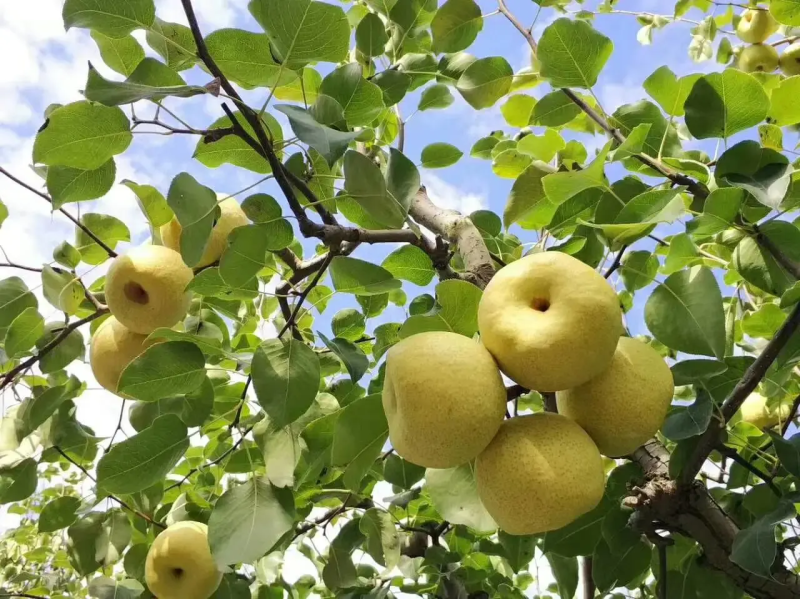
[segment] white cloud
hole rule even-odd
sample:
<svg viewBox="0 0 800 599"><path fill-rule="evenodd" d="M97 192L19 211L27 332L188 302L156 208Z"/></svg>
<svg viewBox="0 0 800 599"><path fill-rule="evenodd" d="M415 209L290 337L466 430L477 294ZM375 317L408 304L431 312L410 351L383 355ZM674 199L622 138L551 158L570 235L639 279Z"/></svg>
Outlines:
<svg viewBox="0 0 800 599"><path fill-rule="evenodd" d="M430 198L438 207L456 210L464 214L468 214L477 210L485 209L488 205L486 195L483 193L479 194L466 191L446 181L439 176L429 171L422 171L422 177L423 183L426 187Z"/></svg>

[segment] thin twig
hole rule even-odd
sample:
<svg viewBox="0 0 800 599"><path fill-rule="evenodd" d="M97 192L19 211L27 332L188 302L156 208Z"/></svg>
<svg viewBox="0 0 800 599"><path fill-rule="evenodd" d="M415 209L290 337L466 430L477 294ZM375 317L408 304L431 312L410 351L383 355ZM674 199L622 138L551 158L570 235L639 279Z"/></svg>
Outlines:
<svg viewBox="0 0 800 599"><path fill-rule="evenodd" d="M771 491L778 497L782 496L780 489L775 485L773 477L762 470L743 457L733 448L721 444L716 450L721 454L729 458L765 482Z"/></svg>
<svg viewBox="0 0 800 599"><path fill-rule="evenodd" d="M618 252L615 257L613 262L604 274L604 278L607 279L620 267L622 258L625 252L629 246L625 244Z"/></svg>
<svg viewBox="0 0 800 599"><path fill-rule="evenodd" d="M308 284L299 297L289 318L282 328L277 337L281 338L286 331L293 326L304 302L312 290L319 282L325 274L328 267L335 256L334 252L330 250L317 273L310 283Z"/></svg>
<svg viewBox="0 0 800 599"><path fill-rule="evenodd" d="M104 453L108 453L110 451L114 441L117 434L121 429L124 412L126 403L126 399L123 397L122 401L117 424Z"/></svg>
<svg viewBox="0 0 800 599"><path fill-rule="evenodd" d="M42 272L42 268L31 267L10 262L5 263L0 263L0 267L8 267L20 269L33 272Z"/></svg>
<svg viewBox="0 0 800 599"><path fill-rule="evenodd" d="M800 407L800 393L795 398L792 405L789 413L786 419L783 423L781 427L781 436L785 436L787 432L789 427L796 417L798 410Z"/></svg>
<svg viewBox="0 0 800 599"><path fill-rule="evenodd" d="M657 543L659 566L659 572L657 594L658 599L667 599L668 595L667 583L668 573L667 569L668 565L667 560L667 543Z"/></svg>
<svg viewBox="0 0 800 599"><path fill-rule="evenodd" d="M58 211L62 213L105 251L111 257L116 257L117 253L104 242L87 227L63 208L58 208ZM48 195L40 191L16 177L0 166L0 173L26 189L42 198L52 205L53 203L52 198Z"/></svg>
<svg viewBox="0 0 800 599"><path fill-rule="evenodd" d="M593 560L591 556L581 558L581 573L583 593L583 599L593 599L595 594L595 586L593 578Z"/></svg>

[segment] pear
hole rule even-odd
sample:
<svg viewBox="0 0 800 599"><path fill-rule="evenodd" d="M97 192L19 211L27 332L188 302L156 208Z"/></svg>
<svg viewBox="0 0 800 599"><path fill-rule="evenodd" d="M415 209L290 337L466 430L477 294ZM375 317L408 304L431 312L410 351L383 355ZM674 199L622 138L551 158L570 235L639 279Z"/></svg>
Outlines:
<svg viewBox="0 0 800 599"><path fill-rule="evenodd" d="M106 276L105 287L106 301L111 312L122 325L134 332L146 335L161 327L172 327L186 315L190 302L190 296L185 290L193 276L193 272L183 261L179 253L164 246L147 245L136 248L114 259Z"/></svg>
<svg viewBox="0 0 800 599"><path fill-rule="evenodd" d="M181 521L170 526L159 534L149 549L145 563L145 581L151 593L161 599L207 599L213 595L220 583L223 574L218 570L210 550L207 537L208 529L205 524L191 521Z"/></svg>
<svg viewBox="0 0 800 599"><path fill-rule="evenodd" d="M95 332L90 342L90 365L95 378L100 385L113 393L117 393L118 383L122 373L127 366L150 346L154 344L156 340L148 341L147 335L137 334L124 327L115 317L111 316L103 322Z"/></svg>
<svg viewBox="0 0 800 599"><path fill-rule="evenodd" d="M763 7L745 9L742 13L736 29L736 33L741 40L748 43L757 44L765 41L778 30L779 24L767 9Z"/></svg>
<svg viewBox="0 0 800 599"><path fill-rule="evenodd" d="M741 420L761 429L768 429L782 423L790 416L791 408L788 404L781 404L771 407L767 405L768 399L758 393L751 393L743 403L740 409L741 416Z"/></svg>
<svg viewBox="0 0 800 599"><path fill-rule="evenodd" d="M737 65L741 70L750 73L757 72L771 73L779 66L779 56L777 50L770 45L760 44L753 44L743 49L738 58Z"/></svg>
<svg viewBox="0 0 800 599"><path fill-rule="evenodd" d="M238 227L248 225L249 221L236 199L223 194L218 194L218 198L226 198L219 203L220 215L215 223L202 256L196 267L206 266L215 262L219 259L226 247L228 237L232 230ZM160 228L162 243L180 254L180 241L182 228L176 217Z"/></svg>
<svg viewBox="0 0 800 599"><path fill-rule="evenodd" d="M503 372L522 386L542 392L552 392L577 386L600 374L610 363L622 331L620 306L616 293L603 277L581 261L562 252L548 251L530 255L514 262L498 271L484 291L478 310L478 319L482 342L498 362Z"/></svg>
<svg viewBox="0 0 800 599"><path fill-rule="evenodd" d="M629 454L655 435L662 426L673 397L674 383L670 368L659 354L650 346L636 339L622 337L609 367L598 376L579 386L556 394L559 413L573 420L591 436L601 453L609 457L619 457Z"/></svg>
<svg viewBox="0 0 800 599"><path fill-rule="evenodd" d="M465 336L448 332L427 332L410 336L395 345L388 351L382 399L388 423L391 443L398 454L410 462L428 468L451 468L471 461L489 444L503 421L507 399L505 388L498 368L489 352L479 343Z"/></svg>
<svg viewBox="0 0 800 599"><path fill-rule="evenodd" d="M779 64L783 73L788 76L793 76L800 75L800 42L795 42L786 48L780 58Z"/></svg>
<svg viewBox="0 0 800 599"><path fill-rule="evenodd" d="M603 497L605 475L601 456L590 436L574 422L558 414L543 412L505 420L494 439L476 460L476 478L478 494L484 506L503 531L514 535L535 534L561 528L596 507Z"/></svg>

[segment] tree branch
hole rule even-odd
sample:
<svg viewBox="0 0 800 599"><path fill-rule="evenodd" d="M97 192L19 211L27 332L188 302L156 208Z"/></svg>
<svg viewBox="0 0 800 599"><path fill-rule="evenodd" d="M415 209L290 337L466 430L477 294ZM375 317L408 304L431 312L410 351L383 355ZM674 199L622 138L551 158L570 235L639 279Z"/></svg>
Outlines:
<svg viewBox="0 0 800 599"><path fill-rule="evenodd" d="M42 268L31 267L10 262L5 263L0 263L0 267L6 267L15 268L28 271L35 272L42 272Z"/></svg>
<svg viewBox="0 0 800 599"><path fill-rule="evenodd" d="M778 263L797 280L800 280L800 264L796 263L788 256L766 235L754 226L756 233L756 241L770 252Z"/></svg>
<svg viewBox="0 0 800 599"><path fill-rule="evenodd" d="M591 556L587 556L582 558L581 559L581 574L583 594L583 599L593 599L595 595L595 586L593 578L593 560Z"/></svg>
<svg viewBox="0 0 800 599"><path fill-rule="evenodd" d="M800 407L800 393L795 398L792 405L789 413L786 419L783 423L781 427L781 436L785 436L788 429L791 424L797 416L798 410Z"/></svg>
<svg viewBox="0 0 800 599"><path fill-rule="evenodd" d="M58 208L58 211L62 213L105 251L111 257L116 257L117 253L104 242L87 227L63 208ZM48 195L40 191L14 176L1 166L0 173L1 173L19 185L42 198L52 205L53 203L52 198Z"/></svg>
<svg viewBox="0 0 800 599"><path fill-rule="evenodd" d="M718 452L734 461L765 482L769 488L777 497L781 497L782 493L774 482L773 477L763 471L757 467L748 460L741 456L736 449L723 445L716 448Z"/></svg>
<svg viewBox="0 0 800 599"><path fill-rule="evenodd" d="M101 309L82 319L66 325L56 337L46 345L40 349L38 353L24 361L7 373L0 382L0 390L4 388L13 381L18 374L28 369L53 350L73 331L82 326L108 313L108 308Z"/></svg>
<svg viewBox="0 0 800 599"><path fill-rule="evenodd" d="M605 279L609 279L614 272L620 267L622 258L624 254L628 247L628 245L625 245L619 250L614 259L614 260L603 276Z"/></svg>
<svg viewBox="0 0 800 599"><path fill-rule="evenodd" d="M722 419L713 419L708 428L701 436L694 451L685 464L681 474L680 480L682 484L687 485L691 483L712 451L719 445L719 438L727 423L738 410L747 397L755 390L780 352L800 327L800 302L795 307L790 315L773 338L750 366L724 401L721 408Z"/></svg>
<svg viewBox="0 0 800 599"><path fill-rule="evenodd" d="M289 327L293 327L297 317L304 302L312 290L319 282L325 274L335 255L331 249L326 255L312 281L308 284L300 295L289 318L284 325L278 335L278 338L282 338L283 335Z"/></svg>

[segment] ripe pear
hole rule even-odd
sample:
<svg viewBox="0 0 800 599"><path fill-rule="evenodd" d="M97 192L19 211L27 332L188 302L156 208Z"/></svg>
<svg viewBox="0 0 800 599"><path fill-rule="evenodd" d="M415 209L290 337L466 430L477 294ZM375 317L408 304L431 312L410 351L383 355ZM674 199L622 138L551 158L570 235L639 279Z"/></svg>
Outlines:
<svg viewBox="0 0 800 599"><path fill-rule="evenodd" d="M616 293L604 278L584 263L564 253L549 251L529 255L499 270L485 289L479 305L478 318L482 341L508 376L524 387L543 392L557 391L577 386L596 376L606 368L611 360L622 331L620 306Z"/></svg>
<svg viewBox="0 0 800 599"><path fill-rule="evenodd" d="M793 76L800 75L800 42L795 42L786 48L780 58L779 64L783 73L788 76Z"/></svg>
<svg viewBox="0 0 800 599"><path fill-rule="evenodd" d="M779 61L779 56L777 50L770 45L760 44L753 44L744 48L738 57L737 66L743 71L748 73L757 72L771 73L778 67Z"/></svg>
<svg viewBox="0 0 800 599"><path fill-rule="evenodd" d="M118 256L111 265L106 276L105 287L106 301L111 312L121 324L135 333L148 334L160 327L172 327L186 315L190 302L190 296L185 290L193 276L193 272L183 261L179 253L164 246L149 245L135 248L125 255Z"/></svg>
<svg viewBox="0 0 800 599"><path fill-rule="evenodd" d="M392 347L388 352L382 399L389 427L390 440L397 453L410 462L428 468L451 468L471 461L489 444L503 421L507 400L505 388L498 367L489 352L479 343L459 334L447 332L425 332L408 337Z"/></svg>
<svg viewBox="0 0 800 599"><path fill-rule="evenodd" d="M767 398L757 393L752 393L744 402L740 408L741 420L761 429L768 429L784 422L790 416L791 408L788 404L781 404L771 407L767 405Z"/></svg>
<svg viewBox="0 0 800 599"><path fill-rule="evenodd" d="M601 453L609 457L619 457L629 454L655 435L663 423L672 400L674 391L674 382L670 368L658 353L650 346L636 339L621 337L610 365L602 374L579 386L556 394L559 413L573 420L591 436Z"/></svg>
<svg viewBox="0 0 800 599"><path fill-rule="evenodd" d="M484 506L503 531L514 535L529 535L562 528L595 507L603 497L605 476L601 455L589 435L570 419L558 414L543 412L505 420L494 439L476 460L476 477L478 494Z"/></svg>
<svg viewBox="0 0 800 599"><path fill-rule="evenodd" d="M117 393L118 383L122 373L127 366L157 340L148 341L147 336L132 332L121 324L115 317L111 316L101 324L91 339L90 350L90 364L95 378L100 385L113 393Z"/></svg>
<svg viewBox="0 0 800 599"><path fill-rule="evenodd" d="M736 33L741 40L748 43L757 44L765 41L778 30L779 24L771 14L768 9L762 7L747 9L743 12L736 28Z"/></svg>
<svg viewBox="0 0 800 599"><path fill-rule="evenodd" d="M181 521L170 526L159 534L148 551L145 564L145 581L151 593L161 599L207 599L213 595L220 583L223 574L218 570L210 550L207 537L208 529L205 524L191 521Z"/></svg>
<svg viewBox="0 0 800 599"><path fill-rule="evenodd" d="M229 234L235 228L249 224L249 220L236 199L223 194L218 194L218 198L226 198L219 203L220 215L215 223L203 254L196 267L202 267L214 263L219 259L226 247ZM180 241L182 228L176 217L160 228L162 243L180 254Z"/></svg>

